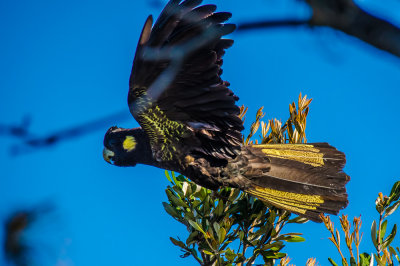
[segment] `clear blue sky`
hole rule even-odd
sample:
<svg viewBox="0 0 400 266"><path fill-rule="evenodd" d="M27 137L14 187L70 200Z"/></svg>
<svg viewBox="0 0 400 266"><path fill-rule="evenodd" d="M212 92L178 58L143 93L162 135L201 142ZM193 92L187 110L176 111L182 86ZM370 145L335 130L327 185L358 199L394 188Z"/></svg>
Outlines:
<svg viewBox="0 0 400 266"><path fill-rule="evenodd" d="M351 217L363 214L364 243L361 251L372 252L369 229L373 219L378 218L373 204L378 192L388 193L392 185L400 176L398 153L400 147L398 115L400 80L400 59L387 55L342 34L325 29L276 29L232 34L236 44L225 55L223 78L231 82L231 87L240 98L239 104L249 105L248 119L249 123L259 106L265 106L266 118L287 119L289 103L297 99L300 92L314 99L310 111L307 132L309 142L328 142L347 154L347 164L345 170L351 177L348 189L350 204L344 212ZM39 245L39 265L122 265L194 265L192 258L180 259L180 250L171 244L168 236L186 236L186 229L171 218L164 212L161 202L167 200L164 192L167 183L162 170L145 166L130 168L119 168L108 165L102 158L102 141L106 128L72 141L66 141L54 147L18 156L10 156L10 148L19 142L16 138L0 137L0 160L2 169L0 179L0 221L15 208L32 206L46 200L52 200L58 209L34 228L30 236L32 243ZM65 1L54 0L30 1L0 1L0 123L15 124L28 115L32 118L31 131L38 135L44 135L123 110L129 113L126 103L129 76L137 39L145 19L149 13L158 16L162 6L148 4L158 1L109 0ZM255 0L250 4L237 0L218 0L210 3L217 3L220 11L233 12L233 22L290 16L304 17L310 12L297 1ZM308 257L316 257L321 265L328 265L327 256L338 257L323 225L310 222L288 228L292 231L305 233L306 243L289 243L286 249L295 264L303 265ZM380 1L358 1L363 6L400 24L400 1ZM137 127L137 123L132 119L110 122L109 126ZM391 220L399 221L399 211ZM5 258L0 253L0 265Z"/></svg>

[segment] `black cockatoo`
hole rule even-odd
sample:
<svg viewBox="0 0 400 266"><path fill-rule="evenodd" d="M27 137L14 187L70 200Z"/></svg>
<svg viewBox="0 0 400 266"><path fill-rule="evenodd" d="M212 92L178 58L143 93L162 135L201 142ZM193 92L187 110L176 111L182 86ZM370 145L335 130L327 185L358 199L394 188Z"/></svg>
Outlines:
<svg viewBox="0 0 400 266"><path fill-rule="evenodd" d="M181 173L200 185L214 190L224 186L239 188L271 205L298 214L314 221L320 222L319 213L336 214L348 204L345 186L349 178L342 170L345 164L345 155L327 143L242 145L243 121L238 117L239 109L235 102L239 99L229 88L229 83L221 79L224 51L233 44L233 40L222 38L235 30L235 25L224 23L232 16L228 12L215 12L216 5L200 5L202 0L170 0L154 24L151 15L146 21L140 36L129 82L128 103L130 111L141 127L132 129L112 127L105 134L103 156L106 161L116 166L134 166L138 163L150 165Z"/></svg>

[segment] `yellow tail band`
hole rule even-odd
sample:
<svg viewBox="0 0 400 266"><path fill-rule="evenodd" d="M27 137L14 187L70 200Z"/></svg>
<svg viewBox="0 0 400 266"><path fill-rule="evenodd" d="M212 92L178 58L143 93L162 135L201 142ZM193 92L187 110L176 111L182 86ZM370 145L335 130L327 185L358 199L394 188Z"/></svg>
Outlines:
<svg viewBox="0 0 400 266"><path fill-rule="evenodd" d="M320 167L324 165L324 154L320 152L320 150L316 148L312 145L302 144L263 144L259 145L253 145L254 148L258 148L262 149L262 152L268 156L283 159L291 160L299 162L310 165L316 167Z"/></svg>
<svg viewBox="0 0 400 266"><path fill-rule="evenodd" d="M276 190L268 188L258 187L260 186L254 186L254 187L246 191L250 194L261 199L261 200L269 202L279 207L295 212L304 214L308 210L315 210L319 206L325 202L320 195L312 195L300 194L289 192Z"/></svg>

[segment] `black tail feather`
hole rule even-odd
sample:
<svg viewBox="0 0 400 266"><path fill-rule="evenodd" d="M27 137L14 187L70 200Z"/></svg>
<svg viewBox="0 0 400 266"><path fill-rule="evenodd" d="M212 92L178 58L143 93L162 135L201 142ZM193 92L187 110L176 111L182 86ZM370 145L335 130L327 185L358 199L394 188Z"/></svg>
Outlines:
<svg viewBox="0 0 400 266"><path fill-rule="evenodd" d="M319 215L323 213L336 214L348 205L348 198L345 186L350 178L342 170L346 162L344 154L333 147L326 143L317 143L313 144L274 144L254 145L245 147L246 151L244 151L249 167L244 175L251 183L245 190L252 195L276 207L284 209L300 215L316 222L321 222ZM264 160L260 164L260 158Z"/></svg>

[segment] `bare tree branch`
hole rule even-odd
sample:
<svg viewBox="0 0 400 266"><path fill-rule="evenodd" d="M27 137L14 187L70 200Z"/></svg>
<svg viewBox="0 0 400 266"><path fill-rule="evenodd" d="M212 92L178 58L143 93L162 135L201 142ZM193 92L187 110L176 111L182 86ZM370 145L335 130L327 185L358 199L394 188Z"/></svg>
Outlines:
<svg viewBox="0 0 400 266"><path fill-rule="evenodd" d="M254 29L284 27L309 26L326 26L343 32L388 53L400 57L400 28L385 20L377 17L363 10L351 0L304 0L309 4L313 11L312 17L308 20L294 19L272 20L239 23L238 30L243 31Z"/></svg>
<svg viewBox="0 0 400 266"><path fill-rule="evenodd" d="M0 136L10 136L25 139L23 138L33 137L31 134L28 129L29 126L31 121L30 117L25 117L19 125L12 125L0 124Z"/></svg>
<svg viewBox="0 0 400 266"><path fill-rule="evenodd" d="M17 126L10 126L0 125L0 132L4 135L8 135L16 137L22 139L22 144L16 145L11 148L11 152L13 155L17 155L31 151L35 149L48 147L56 144L62 141L82 136L93 132L108 126L116 121L121 121L127 119L131 117L128 111L122 111L86 123L69 128L57 131L48 135L40 137L35 137L35 134L28 131L28 127L23 125Z"/></svg>
<svg viewBox="0 0 400 266"><path fill-rule="evenodd" d="M327 26L341 31L347 34L355 37L377 48L388 52L396 56L400 57L400 28L394 25L389 22L372 15L363 10L351 0L306 0L313 10L313 14L310 23L311 25L320 26Z"/></svg>

